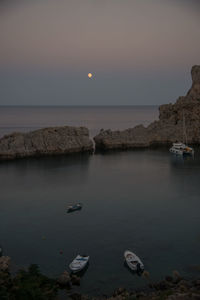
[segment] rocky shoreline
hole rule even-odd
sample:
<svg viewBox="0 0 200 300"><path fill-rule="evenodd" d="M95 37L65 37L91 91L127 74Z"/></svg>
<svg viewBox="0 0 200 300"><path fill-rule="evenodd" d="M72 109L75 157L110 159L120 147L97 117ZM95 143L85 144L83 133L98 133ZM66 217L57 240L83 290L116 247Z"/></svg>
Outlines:
<svg viewBox="0 0 200 300"><path fill-rule="evenodd" d="M11 274L9 267L11 259L7 256L2 256L0 259L0 299L9 299L16 300L20 299L33 300L39 299L46 300L59 300L59 290L66 290L66 299L81 300L87 300L91 299L96 300L106 299L113 300L132 300L136 299L147 300L196 300L200 299L200 279L191 280L187 280L181 277L181 276L177 271L173 271L172 276L166 276L164 280L152 283L148 272L144 271L143 276L147 281L148 283L146 288L135 291L129 291L124 288L119 288L115 290L112 296L93 297L85 295L75 291L74 286L80 285L80 279L78 276L69 274L67 271L63 272L57 279L52 279L40 273L39 269L37 265L30 265L27 270L20 270L14 275Z"/></svg>
<svg viewBox="0 0 200 300"><path fill-rule="evenodd" d="M54 127L41 129L27 133L13 133L5 136L0 139L0 160L6 160L27 157L39 156L50 155L58 155L74 153L87 152L93 152L93 144L89 136L89 130L84 127L76 127L64 126L62 127Z"/></svg>
<svg viewBox="0 0 200 300"><path fill-rule="evenodd" d="M177 141L185 142L187 136L187 144L200 144L200 66L192 66L191 74L192 78L192 86L186 95L178 98L175 104L168 104L159 106L159 120L152 122L149 126L145 127L141 125L121 131L101 130L99 134L94 137L95 149L98 150L146 148L158 145L167 145ZM89 138L89 130L85 127L76 127L65 126L61 127L54 127L41 129L27 133L13 133L5 136L0 139L0 160L5 160L26 157L49 155L57 155L73 153L90 152L94 151L93 141ZM185 128L185 134L183 131L183 124Z"/></svg>
<svg viewBox="0 0 200 300"><path fill-rule="evenodd" d="M185 129L187 137L187 143L192 144L200 144L200 66L192 66L191 74L192 78L192 86L186 95L186 96L178 98L175 104L171 104L161 105L159 108L159 120L152 122L147 128L141 125L121 131L101 130L99 134L93 138L95 139L96 149L110 150L108 149L131 149L141 147L145 148L150 146L171 144L173 142L180 141L184 142L185 136L183 136L183 121L185 124Z"/></svg>

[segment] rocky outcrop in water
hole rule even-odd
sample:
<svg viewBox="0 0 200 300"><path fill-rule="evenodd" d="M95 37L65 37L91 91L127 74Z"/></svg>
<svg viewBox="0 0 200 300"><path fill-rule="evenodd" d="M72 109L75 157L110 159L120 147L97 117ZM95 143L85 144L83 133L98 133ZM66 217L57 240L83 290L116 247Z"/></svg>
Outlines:
<svg viewBox="0 0 200 300"><path fill-rule="evenodd" d="M141 125L122 131L101 130L99 134L94 137L96 145L96 149L125 149L141 147L148 147L154 145L162 145L171 143L177 141L185 142L186 136L188 144L200 144L200 66L193 66L191 71L192 79L192 86L186 95L186 96L178 98L175 104L160 105L159 110L159 120L152 123L147 127ZM184 126L186 130L182 130Z"/></svg>
<svg viewBox="0 0 200 300"><path fill-rule="evenodd" d="M53 127L49 128L41 129L27 133L15 133L5 136L0 139L0 160L4 160L25 157L47 155L55 155L72 153L79 152L85 152L93 150L93 144L89 137L89 132L87 128L83 127L75 127L65 126L63 127Z"/></svg>

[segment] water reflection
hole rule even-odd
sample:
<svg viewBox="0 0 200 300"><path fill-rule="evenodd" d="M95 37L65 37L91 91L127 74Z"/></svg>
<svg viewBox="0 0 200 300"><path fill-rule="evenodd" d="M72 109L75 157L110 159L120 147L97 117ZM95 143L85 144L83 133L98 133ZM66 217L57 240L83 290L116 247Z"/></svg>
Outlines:
<svg viewBox="0 0 200 300"><path fill-rule="evenodd" d="M72 183L76 180L77 183L84 183L87 179L90 161L90 155L86 153L84 154L74 154L68 155L52 156L27 158L19 159L19 160L0 162L0 179L2 184L7 181L5 174L10 177L13 185L18 184L23 181L25 182L32 179L33 186L37 181L40 186L42 180L44 185L57 184ZM57 176L59 174L59 182ZM73 172L75 168L77 171Z"/></svg>
<svg viewBox="0 0 200 300"><path fill-rule="evenodd" d="M197 264L197 259L200 249L200 244L198 239L200 224L199 213L200 205L199 196L200 156L196 155L194 160L175 163L168 149L150 149L142 151L138 150L132 151L90 155L81 155L61 157L48 157L36 159L27 159L0 164L0 178L1 186L0 201L1 205L0 214L0 243L4 248L6 255L10 255L13 261L22 267L32 263L38 264L44 273L53 277L60 275L78 253L88 253L91 257L91 265L81 280L81 292L88 293L110 293L117 287L136 288L144 285L144 278L133 276L124 267L122 261L122 254L125 249L130 248L140 255L151 275L152 281L171 273L176 268L184 277L185 271L184 266ZM67 214L67 204L82 202L85 208L79 213ZM63 254L60 256L60 248Z"/></svg>

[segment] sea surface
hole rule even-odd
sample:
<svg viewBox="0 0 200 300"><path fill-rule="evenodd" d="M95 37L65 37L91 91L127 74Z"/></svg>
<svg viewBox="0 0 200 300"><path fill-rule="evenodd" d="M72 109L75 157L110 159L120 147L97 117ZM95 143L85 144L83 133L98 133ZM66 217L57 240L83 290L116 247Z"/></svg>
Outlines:
<svg viewBox="0 0 200 300"><path fill-rule="evenodd" d="M3 247L5 255L11 256L13 270L35 263L39 265L42 272L52 277L56 277L65 270L69 270L68 265L78 253L90 255L90 263L88 268L82 276L80 287L75 290L92 295L111 294L116 287L123 287L133 289L146 286L147 282L145 278L132 274L124 264L123 254L126 249L134 251L141 259L150 275L151 281L160 279L176 270L183 276L194 278L199 276L200 258L200 195L200 150L195 147L195 156L182 159L174 156L165 148L152 149L101 153L91 155L81 154L54 157L32 158L0 163L0 243ZM2 135L4 131L35 128L44 126L68 124L73 125L85 125L89 127L92 135L101 128L121 128L130 127L138 123L147 124L158 115L155 107L107 108L88 108L70 108L71 115L67 108L8 108L4 108L4 122L0 118ZM83 204L83 210L73 213L67 213L67 205L79 202ZM34 110L34 116L30 113ZM66 111L66 123L64 116Z"/></svg>
<svg viewBox="0 0 200 300"><path fill-rule="evenodd" d="M158 106L98 106L86 106L52 107L37 107L39 106L31 107L4 107L0 106L0 138L5 134L8 134L14 131L29 131L52 126L62 126L66 125L73 126L86 126L90 131L90 135L93 136L99 132L101 128L106 129L118 130L119 129L126 129L134 126L140 124L147 126L149 123L158 118Z"/></svg>

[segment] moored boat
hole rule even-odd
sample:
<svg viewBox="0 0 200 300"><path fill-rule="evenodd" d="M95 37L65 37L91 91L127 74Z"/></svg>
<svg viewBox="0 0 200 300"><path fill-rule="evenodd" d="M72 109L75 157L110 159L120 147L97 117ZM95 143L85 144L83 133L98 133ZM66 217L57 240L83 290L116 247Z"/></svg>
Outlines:
<svg viewBox="0 0 200 300"><path fill-rule="evenodd" d="M180 142L181 143L173 143L172 147L168 150L172 153L178 155L182 155L186 154L193 155L194 153L194 152L193 148L190 147Z"/></svg>
<svg viewBox="0 0 200 300"><path fill-rule="evenodd" d="M76 203L78 204L68 206L67 212L73 212L79 210L83 209L82 208L82 204L80 203Z"/></svg>
<svg viewBox="0 0 200 300"><path fill-rule="evenodd" d="M89 256L83 255L77 255L75 259L70 263L69 267L72 272L75 273L82 271L87 265L89 261Z"/></svg>
<svg viewBox="0 0 200 300"><path fill-rule="evenodd" d="M168 150L172 153L178 155L183 155L187 154L192 155L194 154L194 149L190 147L187 144L186 146L187 143L187 136L186 130L185 119L184 110L183 112L183 141L185 141L186 143L186 144L185 144L181 142L179 142L173 143L172 147Z"/></svg>
<svg viewBox="0 0 200 300"><path fill-rule="evenodd" d="M124 257L127 264L129 268L133 271L135 271L140 272L140 273L144 271L144 266L142 262L138 256L132 252L128 250L127 249L124 253Z"/></svg>

